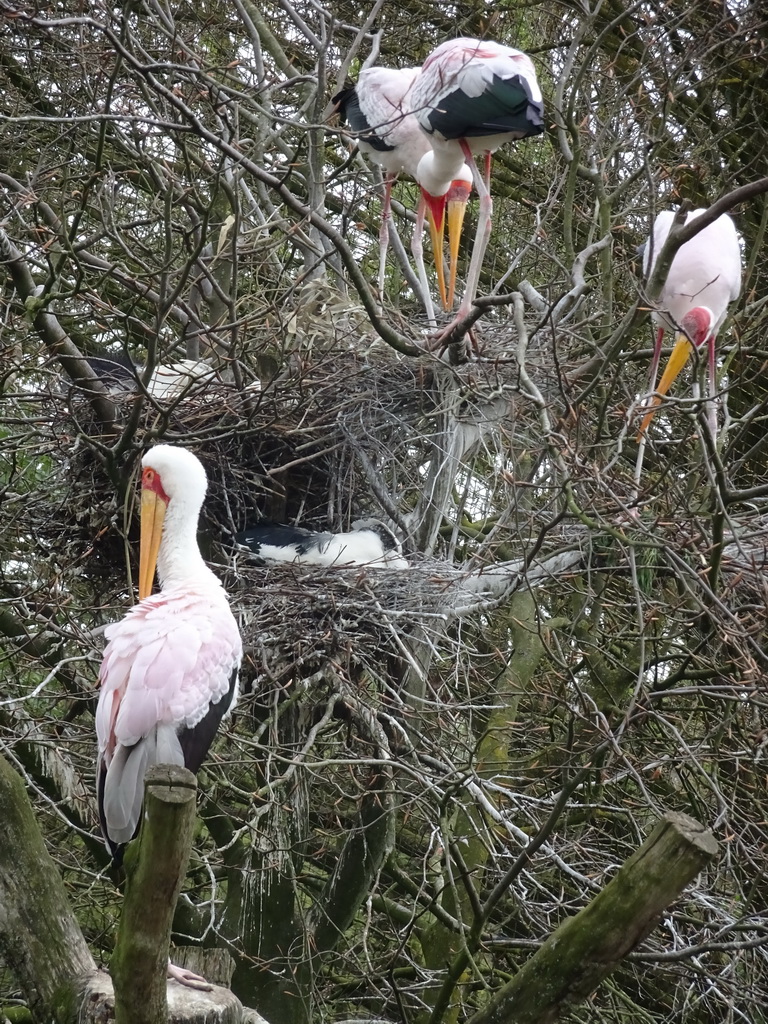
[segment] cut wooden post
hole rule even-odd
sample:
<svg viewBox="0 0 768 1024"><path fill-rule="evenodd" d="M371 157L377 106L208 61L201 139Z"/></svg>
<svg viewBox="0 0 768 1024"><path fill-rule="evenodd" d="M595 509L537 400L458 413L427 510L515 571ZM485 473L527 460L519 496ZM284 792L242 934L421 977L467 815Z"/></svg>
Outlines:
<svg viewBox="0 0 768 1024"><path fill-rule="evenodd" d="M678 897L685 887L717 854L718 846L711 832L685 814L671 813L666 815L640 849L627 860L604 889L579 913L563 922L511 980L496 993L487 1006L470 1018L469 1024L548 1024L570 1005L585 1000L628 953L652 931L668 905Z"/></svg>
<svg viewBox="0 0 768 1024"><path fill-rule="evenodd" d="M128 850L125 860L127 878L124 902L115 950L109 966L115 988L115 1024L165 1024L168 1017L166 979L172 919L189 858L196 811L196 780L194 774L182 767L173 765L155 765L146 773L144 812L140 834L134 848Z"/></svg>

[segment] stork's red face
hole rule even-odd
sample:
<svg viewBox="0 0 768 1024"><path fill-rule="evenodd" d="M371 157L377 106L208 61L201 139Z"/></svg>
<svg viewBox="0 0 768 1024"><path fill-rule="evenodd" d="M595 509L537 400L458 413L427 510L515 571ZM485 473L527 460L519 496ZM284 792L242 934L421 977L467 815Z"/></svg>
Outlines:
<svg viewBox="0 0 768 1024"><path fill-rule="evenodd" d="M663 396L667 394L672 385L686 364L692 352L699 349L713 336L714 326L714 314L706 307L697 307L687 312L680 325L681 331L676 334L675 344L661 379L656 388L656 392L651 405L641 424L638 434L638 442L647 428Z"/></svg>
<svg viewBox="0 0 768 1024"><path fill-rule="evenodd" d="M444 309L449 311L453 307L460 240L464 217L471 190L471 186L464 180L458 179L453 181L445 195L435 196L422 189L422 193L426 204L439 290ZM443 247L446 212L447 210L449 249L450 256L449 271L449 286L446 292L443 264Z"/></svg>
<svg viewBox="0 0 768 1024"><path fill-rule="evenodd" d="M170 499L163 488L159 473L151 467L145 467L142 474L141 493L140 561L139 574L139 599L142 600L151 594L153 585L166 510Z"/></svg>
<svg viewBox="0 0 768 1024"><path fill-rule="evenodd" d="M697 307L686 314L680 325L681 330L676 336L676 341L663 375L656 390L661 396L666 394L687 362L692 352L702 347L711 336L713 327L713 314L707 307Z"/></svg>

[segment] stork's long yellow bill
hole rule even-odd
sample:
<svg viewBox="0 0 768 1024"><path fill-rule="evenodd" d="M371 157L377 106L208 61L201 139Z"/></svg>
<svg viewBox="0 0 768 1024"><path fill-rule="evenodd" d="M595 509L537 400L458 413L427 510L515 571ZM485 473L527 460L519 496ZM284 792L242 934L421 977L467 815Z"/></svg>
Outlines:
<svg viewBox="0 0 768 1024"><path fill-rule="evenodd" d="M447 213L450 260L450 274L446 310L453 309L460 240L467 205L468 191L466 196L449 198L447 204Z"/></svg>
<svg viewBox="0 0 768 1024"><path fill-rule="evenodd" d="M139 585L139 599L142 600L150 595L152 591L167 505L154 491L142 487L141 496L140 546Z"/></svg>
<svg viewBox="0 0 768 1024"><path fill-rule="evenodd" d="M661 402L661 398L667 393L687 362L694 349L686 335L679 333L676 337L676 342L661 379L657 386L649 408L641 423L637 436L637 442L641 440Z"/></svg>
<svg viewBox="0 0 768 1024"><path fill-rule="evenodd" d="M443 308L448 309L448 304L443 264L444 218L441 218L439 226L436 222L432 210L428 207L427 216L439 291Z"/></svg>
<svg viewBox="0 0 768 1024"><path fill-rule="evenodd" d="M440 296L444 310L448 311L453 308L460 241L464 218L471 187L467 182L457 179L451 183L445 197L425 197L427 204L427 214ZM447 219L448 225L448 234L450 261L449 286L446 290L443 262L445 223Z"/></svg>

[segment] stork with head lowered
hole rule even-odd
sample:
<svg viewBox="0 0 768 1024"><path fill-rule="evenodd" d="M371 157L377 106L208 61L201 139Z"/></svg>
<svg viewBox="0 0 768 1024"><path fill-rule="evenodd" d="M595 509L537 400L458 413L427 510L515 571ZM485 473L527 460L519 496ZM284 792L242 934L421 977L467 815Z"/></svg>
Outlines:
<svg viewBox="0 0 768 1024"><path fill-rule="evenodd" d="M386 256L391 226L391 200L393 183L401 172L415 178L421 189L411 247L428 318L435 324L434 311L423 257L422 236L425 217L429 224L440 296L445 309L449 309L443 265L443 244L446 219L448 223L449 246L457 249L466 206L472 186L472 174L462 160L446 178L434 173L421 160L431 150L431 143L410 108L412 86L420 73L418 68L393 69L375 66L361 71L355 84L342 90L333 97L333 102L356 134L359 149L384 171L385 188L379 239L380 244L378 286L381 294L384 287Z"/></svg>
<svg viewBox="0 0 768 1024"><path fill-rule="evenodd" d="M718 331L727 316L729 305L739 297L741 286L741 253L736 228L730 216L723 214L681 245L673 259L653 316L657 328L650 374L650 390L654 392L639 429L638 440L642 439L661 402L693 353L707 348L710 405L709 414L711 435L716 436L716 410L713 399L716 393L715 343ZM644 247L644 272L649 278L677 215L671 211L663 211L656 217L651 235ZM658 386L656 380L665 331L675 332L675 344ZM687 215L686 224L702 216L707 211L698 208Z"/></svg>
<svg viewBox="0 0 768 1024"><path fill-rule="evenodd" d="M435 338L438 342L449 335L457 324L471 309L477 290L484 257L491 231L492 201L490 187L491 154L505 143L544 132L543 101L532 60L523 51L488 40L458 38L442 43L427 57L412 87L410 101L414 115L431 142L431 147L420 160L416 175L418 181L433 175L442 180L451 180L465 161L469 165L480 200L479 221L462 300L456 318ZM459 243L451 252L448 304L453 304ZM475 161L475 155L483 155L484 173L480 174Z"/></svg>

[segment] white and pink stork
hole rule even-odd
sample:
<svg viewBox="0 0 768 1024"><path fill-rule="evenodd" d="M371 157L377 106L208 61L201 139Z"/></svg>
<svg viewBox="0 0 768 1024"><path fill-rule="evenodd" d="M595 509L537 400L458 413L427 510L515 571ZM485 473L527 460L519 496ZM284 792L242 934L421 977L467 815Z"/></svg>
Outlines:
<svg viewBox="0 0 768 1024"><path fill-rule="evenodd" d="M476 294L484 256L491 230L492 201L490 190L491 154L504 143L540 134L544 131L542 97L531 58L520 50L494 42L470 38L457 38L441 44L427 57L411 89L410 98L411 108L422 129L430 139L431 147L421 159L416 172L417 181L432 175L441 180L451 180L465 161L469 164L480 200L479 221L462 300L456 317L437 337L437 341L450 335L457 323L470 311ZM456 254L452 252L448 301L452 305L456 274ZM479 173L474 157L484 155L484 174Z"/></svg>
<svg viewBox="0 0 768 1024"><path fill-rule="evenodd" d="M449 309L443 265L443 244L445 223L447 214L450 249L457 251L465 210L472 184L472 174L463 161L446 178L433 174L422 158L431 151L431 142L410 110L410 92L420 70L416 68L392 69L381 67L371 67L360 72L356 84L336 93L333 101L356 135L359 149L384 170L385 189L379 238L380 248L378 288L383 293L386 257L391 223L391 197L393 184L399 174L404 173L416 179L421 191L411 245L427 314L431 322L435 323L430 291L423 259L422 237L425 215L428 220L440 294L444 309Z"/></svg>
<svg viewBox="0 0 768 1024"><path fill-rule="evenodd" d="M98 744L97 790L101 831L116 864L121 863L123 848L139 830L146 769L152 764L167 763L182 765L196 773L205 757L221 720L235 703L242 646L239 630L220 581L204 563L196 538L199 515L207 488L207 477L199 460L187 449L161 444L150 449L142 459L139 601L120 622L106 628L107 643L100 672L100 691L96 717ZM203 979L169 965L169 975L193 985ZM151 594L156 567L162 587L158 593Z"/></svg>
<svg viewBox="0 0 768 1024"><path fill-rule="evenodd" d="M718 331L727 315L729 305L738 298L741 290L741 255L738 237L733 221L727 214L723 214L682 245L675 254L659 299L659 309L652 313L657 330L650 374L650 391L654 392L638 432L638 441L642 439L660 403L692 354L708 346L709 408L710 435L715 438L717 415L713 400L716 392L715 344ZM656 217L651 236L644 246L644 272L649 278L673 224L675 212L663 211ZM675 333L675 344L660 382L656 386L663 336L668 329ZM687 214L686 223L706 213L705 209L697 209Z"/></svg>

